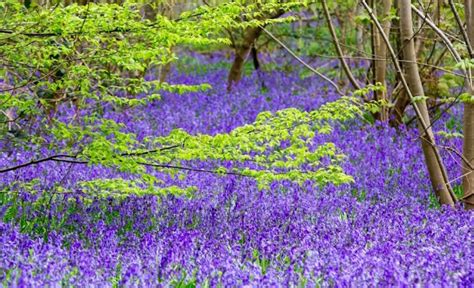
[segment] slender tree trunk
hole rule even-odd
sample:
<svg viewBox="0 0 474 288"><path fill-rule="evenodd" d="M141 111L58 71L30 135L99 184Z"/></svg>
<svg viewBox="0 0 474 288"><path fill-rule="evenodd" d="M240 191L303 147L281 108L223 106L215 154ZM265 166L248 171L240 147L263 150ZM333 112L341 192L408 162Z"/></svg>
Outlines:
<svg viewBox="0 0 474 288"><path fill-rule="evenodd" d="M241 80L244 64L250 52L252 47L262 31L260 27L251 27L246 29L242 43L241 47L235 47L235 57L231 68L229 72L227 84L227 90L230 91L233 85L237 83Z"/></svg>
<svg viewBox="0 0 474 288"><path fill-rule="evenodd" d="M432 130L429 126L430 122L427 106L425 100L420 100L415 104L419 111L419 128L422 147L432 186L441 204L453 205L455 200L452 195L449 189L447 175L445 168L439 156L439 152L436 147L435 140ZM414 41L413 36L413 28L411 4L411 0L399 0L400 26L400 31L403 44L403 53L405 62L406 78L409 88L413 96L424 96L424 92L418 68Z"/></svg>
<svg viewBox="0 0 474 288"><path fill-rule="evenodd" d="M356 48L357 50L355 54L358 58L364 56L364 26L360 24L356 24ZM361 16L363 13L363 8L359 3L356 7L356 13L355 11L356 16ZM360 66L362 61L361 60L357 60L356 62L358 66Z"/></svg>
<svg viewBox="0 0 474 288"><path fill-rule="evenodd" d="M371 43L370 41L371 47L371 57L373 58L371 61L371 65L370 67L372 71L371 77L372 76L370 84L375 84L376 74L376 59L375 61L376 50L377 36L378 34L376 26L373 22L371 22L370 27L370 31ZM375 8L375 4L376 0L369 0L369 4L372 9L372 13L376 16L377 16L377 12Z"/></svg>
<svg viewBox="0 0 474 288"><path fill-rule="evenodd" d="M350 12L341 14L339 10L335 8L334 15L337 22L339 32L341 37L333 36L332 35L333 41L337 41L337 45L339 45L339 49L336 48L336 52L340 55L344 55L345 51L344 50L345 47L349 47L347 41L348 37L347 36L347 22L351 23L351 16L347 14ZM339 75L338 84L342 87L347 87L350 81L348 81L346 71L344 67L342 69L338 69ZM334 27L333 28L334 31L330 31L335 33ZM339 40L333 40L337 38ZM329 15L325 18L330 17Z"/></svg>
<svg viewBox="0 0 474 288"><path fill-rule="evenodd" d="M171 19L175 13L180 13L180 11L174 11L177 9L175 0L169 0L164 2L157 5L152 5L158 3L149 3L144 5L142 9L142 14L143 18L153 21L155 21L158 14L162 15ZM166 82L172 66L172 62L168 62L164 64L154 68L158 70L158 77L160 83ZM168 50L168 56L171 56L173 52L173 48L172 46L169 52Z"/></svg>
<svg viewBox="0 0 474 288"><path fill-rule="evenodd" d="M403 123L403 116L407 107L410 105L410 99L404 88L400 76L397 72L396 81L397 83L394 88L390 97L394 103L392 108L390 109L389 122L392 127L397 127ZM399 58L403 58L403 54L400 33L400 29L395 29L391 32L394 39L396 50L399 54ZM400 27L400 22L398 17L393 19L392 20L392 27ZM398 1L394 1L394 7L398 12L399 8L399 4ZM403 71L404 68L404 63L399 61L399 65Z"/></svg>
<svg viewBox="0 0 474 288"><path fill-rule="evenodd" d="M331 35L332 36L334 45L340 61L344 72L351 83L354 89L361 89L360 84L359 86L358 82L353 75L349 66L346 61L344 53L339 43L339 40L334 27L332 23L331 17L325 0L321 0L321 2L328 25Z"/></svg>
<svg viewBox="0 0 474 288"><path fill-rule="evenodd" d="M466 175L463 179L463 186L464 200L466 209L474 209L474 173L471 167L474 166L474 103L473 101L464 104L464 115L463 119L464 129L463 155L465 159L469 161L471 168L467 163L463 163L463 174ZM465 0L464 4L468 39L471 47L474 47L474 0ZM472 96L474 96L474 79L472 76L474 69L470 68L470 73L468 73L471 78L466 80L467 91Z"/></svg>
<svg viewBox="0 0 474 288"><path fill-rule="evenodd" d="M374 36L374 40L375 63L375 83L381 83L385 88L386 86L387 60L387 47L379 33L375 32ZM391 27L390 11L392 6L392 0L382 0L381 6L377 15L382 19L381 22L385 35L389 36ZM375 99L382 102L384 104L388 104L389 100L386 91L375 91ZM389 118L388 107L383 104L378 115L379 120L386 122Z"/></svg>
<svg viewBox="0 0 474 288"><path fill-rule="evenodd" d="M402 86L399 81L398 84L394 90L392 92L392 96L391 94L392 99L396 99L393 106L390 111L390 118L389 122L392 127L397 127L402 124L403 124L403 117L405 113L406 108L410 105L410 99L406 92L402 87Z"/></svg>
<svg viewBox="0 0 474 288"><path fill-rule="evenodd" d="M173 0L172 1L168 0L168 1L163 3L159 6L159 10L161 10L161 14L171 19L173 19L176 12L179 16L180 11L175 11L177 8L176 2L177 1ZM167 82L168 77L171 71L172 66L172 62L169 62L161 66L159 79L160 83ZM173 47L171 47L169 52L169 56L172 56L173 52Z"/></svg>

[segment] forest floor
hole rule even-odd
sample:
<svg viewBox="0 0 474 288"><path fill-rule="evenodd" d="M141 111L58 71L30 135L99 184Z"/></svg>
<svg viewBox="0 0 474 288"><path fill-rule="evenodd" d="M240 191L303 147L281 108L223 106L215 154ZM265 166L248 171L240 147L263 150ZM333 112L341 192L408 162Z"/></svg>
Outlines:
<svg viewBox="0 0 474 288"><path fill-rule="evenodd" d="M98 167L78 166L61 163L46 163L9 173L0 180L0 184L23 179L38 179L37 185L45 192L41 195L23 194L12 196L2 194L0 204L0 280L5 286L170 286L210 286L237 287L246 285L274 287L303 286L449 286L468 287L474 283L474 215L459 208L440 208L430 194L430 186L415 127L401 127L398 131L383 124L368 125L359 120L336 127L332 134L316 136L316 143L333 142L346 157L342 168L355 179L351 184L318 188L309 184L302 187L288 183L275 183L267 190L259 191L254 181L236 176L220 176L208 173L191 172L184 180L178 177L167 179L167 184L198 187L193 196L131 197L124 200L103 200L83 201L79 194L47 194L58 183L71 188L77 181L102 177L117 177L117 172ZM182 94L165 93L161 101L123 112L105 110L105 116L125 124L127 130L137 133L138 137L165 135L175 128L181 128L191 133L221 133L253 121L259 112L294 107L305 110L312 110L338 97L325 83L314 77L301 78L297 72L285 73L279 71L254 73L244 79L228 94L225 88L227 70L210 66L197 72L174 71L171 77L176 83L190 84L209 83L214 87L210 91ZM455 132L460 128L461 113L452 109L434 125L440 130ZM461 170L458 161L445 153L446 166L452 178L459 177ZM447 140L439 139L460 149L462 140L457 138ZM0 154L0 166L5 166L10 158ZM206 167L206 163L195 162L195 167Z"/></svg>

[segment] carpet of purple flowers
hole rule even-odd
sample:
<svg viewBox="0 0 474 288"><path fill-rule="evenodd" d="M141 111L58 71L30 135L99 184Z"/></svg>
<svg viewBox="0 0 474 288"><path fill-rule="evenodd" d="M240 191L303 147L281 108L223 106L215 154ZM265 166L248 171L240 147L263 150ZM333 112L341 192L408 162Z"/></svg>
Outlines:
<svg viewBox="0 0 474 288"><path fill-rule="evenodd" d="M383 125L371 125L356 122L338 126L332 134L319 136L317 141L332 141L346 154L345 171L356 179L353 184L321 189L310 186L299 187L290 183L276 183L267 191L259 191L252 180L236 177L190 172L184 184L198 186L198 191L190 198L168 196L160 199L149 197L83 202L77 194L47 194L57 183L72 187L75 181L100 177L113 177L114 173L105 169L56 163L45 163L3 175L0 184L20 179L39 178L44 195L22 194L12 200L3 195L0 211L0 283L6 286L135 286L210 286L239 287L244 285L269 287L308 286L358 287L363 286L447 286L472 287L474 280L474 214L459 208L437 208L430 199L430 189L416 132L413 127L404 127L399 131ZM225 92L226 70L215 68L201 74L174 72L173 78L184 84L210 83L214 88L210 91L180 95L166 94L162 100L141 109L118 114L110 110L107 115L127 124L127 128L141 136L164 135L174 128L180 127L190 132L213 133L226 131L254 120L258 112L289 107L311 110L336 97L331 89L314 77L302 79L295 73L287 74L276 71L245 78L230 94ZM462 118L455 111L444 116L435 126L445 129ZM459 176L460 168L457 160L445 154L447 168L452 177ZM0 155L0 166L8 166L8 155ZM179 179L169 179L170 183L182 184ZM459 138L449 143L460 147ZM17 204L14 212L10 209L12 201ZM197 168L206 163L196 163ZM261 88L261 80L267 88Z"/></svg>

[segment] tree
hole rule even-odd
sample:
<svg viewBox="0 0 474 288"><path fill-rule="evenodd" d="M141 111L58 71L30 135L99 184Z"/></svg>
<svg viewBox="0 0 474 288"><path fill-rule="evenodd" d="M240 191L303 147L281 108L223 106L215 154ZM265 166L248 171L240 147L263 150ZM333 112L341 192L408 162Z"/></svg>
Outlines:
<svg viewBox="0 0 474 288"><path fill-rule="evenodd" d="M374 57L375 58L373 66L374 70L374 84L379 83L386 87L387 63L387 47L380 34L377 30L372 33L373 37ZM377 11L377 15L381 18L381 24L386 35L390 35L391 23L391 16L392 0L383 0L381 5L374 4L378 8L372 11ZM385 122L389 120L389 111L388 107L389 99L386 90L385 90L375 92L375 99L382 104L378 116L380 120ZM378 1L372 1L375 3Z"/></svg>
<svg viewBox="0 0 474 288"><path fill-rule="evenodd" d="M431 127L422 84L418 69L413 33L411 0L399 0L400 32L400 36L402 40L404 69L406 69L406 78L403 72L396 54L394 50L391 46L388 38L382 26L371 9L366 2L361 0L382 37L389 50L392 59L407 95L412 103L419 123L420 140L424 155L426 165L428 170L431 183L434 191L441 204L453 205L456 199L452 190L449 184L449 180L443 163L437 147Z"/></svg>
<svg viewBox="0 0 474 288"><path fill-rule="evenodd" d="M242 77L243 69L246 60L252 50L254 51L254 61L258 61L255 46L256 41L262 32L262 25L244 28L242 32L241 40L237 37L235 31L227 30L234 50L234 59L227 78L227 90L230 91L234 85L240 81ZM276 6L264 7L266 6L256 5L256 13L261 16L255 18L261 21L264 21L268 19L274 19L279 17L287 11L285 8ZM244 19L244 21L248 21L250 19ZM249 1L247 2L251 3L254 1Z"/></svg>
<svg viewBox="0 0 474 288"><path fill-rule="evenodd" d="M473 75L474 65L472 49L469 49L471 61L465 67L470 77L466 79L466 86L467 92L470 96L468 100L464 105L464 116L463 120L464 124L464 131L463 154L465 161L463 161L463 175L465 175L463 180L464 200L467 209L474 209L474 175L473 171L474 163L474 100L473 102L474 94L474 80ZM467 33L466 45L469 47L474 47L474 1L468 0L464 0L464 8L466 21ZM460 30L464 29L461 25Z"/></svg>
<svg viewBox="0 0 474 288"><path fill-rule="evenodd" d="M419 124L420 138L421 144L423 151L432 186L441 204L446 204L453 205L456 199L449 185L449 180L438 150L431 127L423 86L418 69L414 39L413 34L411 0L399 0L400 28L400 34L402 39L403 51L406 73L406 80L409 87L408 94L413 96L411 100L417 102L413 105L417 111L417 115Z"/></svg>
<svg viewBox="0 0 474 288"><path fill-rule="evenodd" d="M325 0L322 0L321 2L324 14L329 27L330 33L332 37L334 44L336 50L341 64L344 72L349 79L354 89L358 90L361 89L360 85L351 72L349 67L346 61L345 56L339 43L339 42L334 26L333 26L331 18L327 4Z"/></svg>

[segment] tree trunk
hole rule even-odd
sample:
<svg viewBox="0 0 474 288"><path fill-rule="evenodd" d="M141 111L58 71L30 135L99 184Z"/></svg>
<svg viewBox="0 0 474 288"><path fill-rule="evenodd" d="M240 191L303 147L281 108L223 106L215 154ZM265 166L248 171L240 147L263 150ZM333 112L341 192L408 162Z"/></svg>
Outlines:
<svg viewBox="0 0 474 288"><path fill-rule="evenodd" d="M356 50L355 56L359 57L363 57L364 55L364 26L360 24L356 24ZM359 3L356 8L356 13L355 11L356 16L362 16L363 14L363 8ZM358 66L360 66L362 61L361 60L357 60L356 62Z"/></svg>
<svg viewBox="0 0 474 288"><path fill-rule="evenodd" d="M474 104L472 101L464 104L464 108L463 127L464 131L463 150L463 156L469 162L471 167L466 163L463 163L463 175L467 175L463 179L463 189L464 193L463 200L464 200L466 209L474 209L474 173L471 168L474 165ZM467 33L471 47L474 47L474 0L466 0L464 2ZM466 79L467 92L470 93L471 97L474 96L474 80L472 76L474 69L470 68L471 79Z"/></svg>
<svg viewBox="0 0 474 288"><path fill-rule="evenodd" d="M229 72L227 86L227 90L230 91L233 85L237 83L241 80L244 64L250 52L252 47L262 31L260 27L251 27L246 29L243 40L242 45L238 47L235 47L235 57L231 68Z"/></svg>
<svg viewBox="0 0 474 288"><path fill-rule="evenodd" d="M374 34L374 38L375 66L375 83L381 83L385 88L386 86L387 60L386 61L387 53L387 47L379 33L375 32ZM391 27L390 11L392 6L391 0L382 0L382 6L377 14L382 19L381 22L385 35L389 36L390 31ZM389 101L386 91L375 91L375 99L382 102L381 110L378 114L378 119L385 122L389 120L388 108L386 105Z"/></svg>
<svg viewBox="0 0 474 288"><path fill-rule="evenodd" d="M260 35L262 31L262 27L249 27L244 31L243 40L240 45L234 42L235 56L231 69L230 69L227 81L227 91L231 90L233 85L237 83L241 80L242 76L243 68L246 60L253 46ZM283 10L278 10L273 12L268 15L263 16L263 19L274 19L279 17L286 12Z"/></svg>
<svg viewBox="0 0 474 288"><path fill-rule="evenodd" d="M148 16L154 17L150 19L155 19L156 17L156 13L158 12L162 15L171 19L174 17L175 1L168 1L166 4L166 2L159 5L157 11L153 14ZM169 63L163 64L161 65L159 73L159 79L160 83L167 82L167 79L172 67L172 62L167 62ZM173 51L173 47L171 47L168 56L172 56Z"/></svg>
<svg viewBox="0 0 474 288"><path fill-rule="evenodd" d="M349 66L346 61L344 53L339 43L339 40L334 27L332 23L331 17L325 0L322 0L321 2L328 25L333 41L335 48L337 53L344 72L351 83L354 89L360 90L361 88L357 81L353 75Z"/></svg>
<svg viewBox="0 0 474 288"><path fill-rule="evenodd" d="M449 182L445 168L439 156L439 152L436 147L434 135L430 127L430 121L427 106L425 100L420 100L415 104L419 111L419 128L422 147L432 186L440 203L443 204L453 205L455 201L447 183ZM400 26L400 31L403 44L403 53L405 62L406 78L409 88L413 96L424 96L424 91L419 73L413 36L413 28L411 4L411 0L399 0Z"/></svg>
<svg viewBox="0 0 474 288"><path fill-rule="evenodd" d="M157 3L148 3L143 6L142 10L142 14L143 18L153 21L157 20L156 19L157 15L162 15L170 19L172 19L175 13L180 13L179 8L180 7L176 7L176 1L166 1L156 5L152 5ZM158 77L160 83L166 82L172 66L172 62L168 62L155 68L159 71L158 72L159 76ZM168 57L172 56L173 50L172 46L168 52ZM177 9L179 11L174 11Z"/></svg>
<svg viewBox="0 0 474 288"><path fill-rule="evenodd" d="M390 110L389 123L391 127L398 127L404 123L403 118L406 109L410 104L410 99L408 95L404 89L402 84L399 78L397 84L392 92L391 98L395 100L393 106Z"/></svg>
<svg viewBox="0 0 474 288"><path fill-rule="evenodd" d="M371 22L370 27L370 32L371 42L370 40L371 48L371 55L372 59L371 60L371 64L370 68L372 73L371 72L372 79L368 78L371 80L370 84L375 84L376 70L376 63L375 59L376 51L375 45L376 47L376 38L378 34L376 26L373 22ZM377 12L375 8L375 1L377 0L369 0L369 4L372 9L372 12L376 18Z"/></svg>
<svg viewBox="0 0 474 288"><path fill-rule="evenodd" d="M396 74L396 84L394 88L390 97L393 103L393 107L390 109L389 122L392 127L397 127L403 123L403 117L406 109L410 104L410 99L404 88L401 80L400 75ZM404 58L403 55L401 39L400 34L400 29L394 29L392 32L396 48L396 52L397 50L400 58ZM400 21L398 17L392 19L391 27L400 27ZM395 10L399 11L399 5L398 1L394 1L394 6ZM404 63L399 61L399 65L403 71L404 69Z"/></svg>

